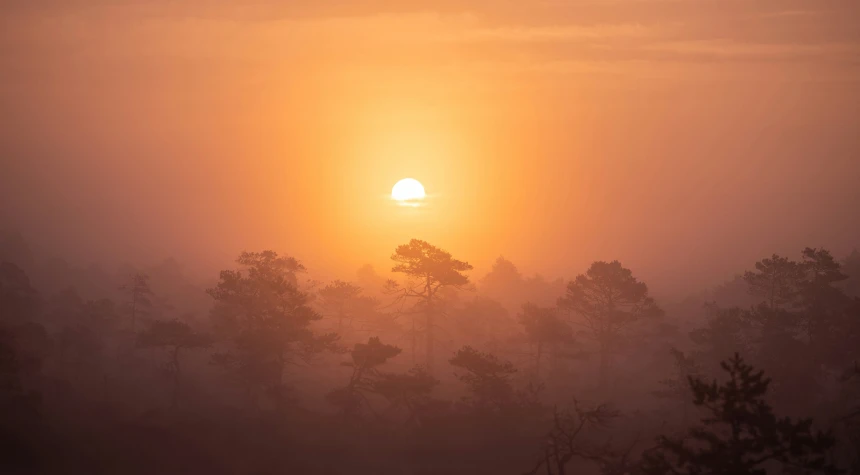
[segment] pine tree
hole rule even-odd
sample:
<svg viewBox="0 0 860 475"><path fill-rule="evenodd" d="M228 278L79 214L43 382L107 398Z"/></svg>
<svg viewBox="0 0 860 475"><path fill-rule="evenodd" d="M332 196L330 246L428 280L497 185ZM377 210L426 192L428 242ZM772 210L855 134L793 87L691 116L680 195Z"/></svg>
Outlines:
<svg viewBox="0 0 860 475"><path fill-rule="evenodd" d="M649 475L679 474L690 475L708 474L719 475L766 475L769 467L776 465L801 473L837 474L842 472L828 463L824 454L836 443L831 434L813 431L811 418L794 421L787 417L778 418L765 399L771 381L737 355L721 364L730 379L720 385L715 381L708 383L690 376L689 382L694 404L708 413L697 426L692 427L684 438L659 436L657 447L644 453L642 471Z"/></svg>

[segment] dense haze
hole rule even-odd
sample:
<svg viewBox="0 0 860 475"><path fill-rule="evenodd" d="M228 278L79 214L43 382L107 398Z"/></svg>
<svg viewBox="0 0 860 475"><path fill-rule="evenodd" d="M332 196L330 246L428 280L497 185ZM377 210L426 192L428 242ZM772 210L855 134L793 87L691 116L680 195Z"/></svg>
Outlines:
<svg viewBox="0 0 860 475"><path fill-rule="evenodd" d="M348 273L368 262L382 266L394 245L416 236L468 257L483 271L501 254L530 271L569 279L595 259L622 259L650 279L660 293L686 293L717 282L768 252L792 252L806 245L825 246L842 256L850 252L860 237L857 218L860 137L853 126L860 120L858 4L852 0L729 1L623 0L553 2L256 2L240 7L227 2L197 0L185 2L4 2L1 39L0 215L7 227L23 232L42 247L85 263L153 260L172 255L213 270L242 249L272 248L291 253L329 273ZM385 198L395 181L409 175L422 181L434 200L420 217L400 216Z"/></svg>
<svg viewBox="0 0 860 475"><path fill-rule="evenodd" d="M0 473L175 474L532 474L669 475L860 474L860 11L858 0L274 1L10 0L0 4ZM427 197L410 203L392 199L392 186L407 176L421 181Z"/></svg>

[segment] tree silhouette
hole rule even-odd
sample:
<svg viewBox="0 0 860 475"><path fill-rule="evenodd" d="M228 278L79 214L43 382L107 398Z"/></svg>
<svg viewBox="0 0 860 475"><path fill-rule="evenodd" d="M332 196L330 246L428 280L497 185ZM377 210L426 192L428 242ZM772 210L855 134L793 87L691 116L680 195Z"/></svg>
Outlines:
<svg viewBox="0 0 860 475"><path fill-rule="evenodd" d="M663 312L649 295L646 284L637 280L629 269L625 268L617 261L608 262L598 261L592 264L585 274L581 274L568 284L566 295L558 301L560 307L573 313L580 318L573 321L585 329L585 334L598 344L600 357L599 386L605 390L611 356L617 349L617 345L620 338L630 325L642 319L661 316Z"/></svg>
<svg viewBox="0 0 860 475"><path fill-rule="evenodd" d="M501 256L495 260L491 269L478 283L478 288L480 292L501 302L509 309L516 309L525 302L532 302L538 305L554 305L559 294L564 291L565 284L562 279L548 281L538 274L528 277L523 275L512 262Z"/></svg>
<svg viewBox="0 0 860 475"><path fill-rule="evenodd" d="M517 371L509 361L502 361L492 354L479 352L470 346L464 346L449 360L450 364L464 371L459 374L455 373L458 379L468 386L472 395L464 399L478 409L504 410L512 401L515 394L509 378Z"/></svg>
<svg viewBox="0 0 860 475"><path fill-rule="evenodd" d="M605 445L596 445L584 439L586 429L606 427L611 421L619 416L618 412L611 409L606 405L601 405L591 408L583 408L575 398L572 409L560 410L556 407L553 412L553 426L547 435L541 451L541 456L531 471L523 475L536 475L543 466L547 475L565 475L567 466L575 457L593 461L602 466L606 464L609 457L612 453L610 448Z"/></svg>
<svg viewBox="0 0 860 475"><path fill-rule="evenodd" d="M433 391L439 382L422 367L418 366L405 373L381 373L371 384L373 392L385 398L389 403L387 413L403 409L406 413L405 425L414 425L421 426L423 417L436 402L431 396Z"/></svg>
<svg viewBox="0 0 860 475"><path fill-rule="evenodd" d="M662 388L653 392L657 397L671 400L682 405L682 421L686 423L689 408L688 385L687 381L691 377L699 377L700 373L700 368L694 359L683 352L673 347L669 350L673 359L675 374L670 378L665 379L658 381Z"/></svg>
<svg viewBox="0 0 860 475"><path fill-rule="evenodd" d="M213 355L213 363L234 371L252 403L260 389L266 389L277 402L284 399L284 371L287 365L307 361L313 355L328 349L336 349L337 334L315 335L310 328L311 323L322 317L308 306L309 296L297 288L296 273L305 269L295 258L278 256L273 250L255 253L243 252L236 261L245 269L221 271L218 284L207 291L215 301L212 317L216 331L231 344L227 351Z"/></svg>
<svg viewBox="0 0 860 475"><path fill-rule="evenodd" d="M357 285L339 280L335 280L317 291L319 298L317 302L325 315L335 318L337 322L337 333L343 338L349 333L359 330L365 330L369 328L377 329L382 323L388 323L379 310L380 303L378 299L363 294L363 289ZM356 321L362 325L357 328L353 326Z"/></svg>
<svg viewBox="0 0 860 475"><path fill-rule="evenodd" d="M195 332L187 323L175 319L167 321L155 320L147 330L138 335L137 343L140 348L159 348L166 349L169 355L167 370L171 376L173 385L171 400L171 406L176 407L179 395L181 370L180 359L180 350L185 349L190 350L206 348L212 344L209 336Z"/></svg>
<svg viewBox="0 0 860 475"><path fill-rule="evenodd" d="M353 371L346 386L330 392L327 396L328 401L341 409L345 417L349 417L359 412L363 405L370 411L372 410L366 394L376 392L374 384L381 376L378 368L394 357L401 353L401 349L395 346L383 344L378 337L370 337L367 343L356 343L351 353L351 361L342 363L345 366L351 367Z"/></svg>
<svg viewBox="0 0 860 475"><path fill-rule="evenodd" d="M343 329L343 322L346 318L351 321L352 317L352 306L353 302L361 293L361 288L353 284L339 280L335 280L318 291L320 305L327 311L332 313L337 320L337 329L340 334Z"/></svg>
<svg viewBox="0 0 860 475"><path fill-rule="evenodd" d="M807 247L802 252L802 261L800 265L803 278L799 283L799 293L801 309L800 316L800 324L805 333L810 344L816 343L816 337L821 336L826 337L838 316L839 312L844 309L848 302L848 297L834 285L849 278L842 272L840 263L835 260L828 250Z"/></svg>
<svg viewBox="0 0 860 475"><path fill-rule="evenodd" d="M799 291L799 283L803 276L803 268L797 263L774 253L771 258L765 258L755 264L755 271L746 271L743 278L749 286L751 294L765 298L769 305L773 309L787 305L794 301Z"/></svg>
<svg viewBox="0 0 860 475"><path fill-rule="evenodd" d="M425 350L425 364L427 371L432 374L434 359L434 342L435 317L438 311L439 291L445 288L461 289L470 281L463 273L473 268L469 263L452 258L451 254L422 240L412 239L409 244L398 246L391 258L395 263L391 271L407 275L407 283L402 287L394 281L389 283L389 291L399 293L401 297L418 299L414 309L424 314ZM415 345L415 331L413 327L413 352Z"/></svg>
<svg viewBox="0 0 860 475"><path fill-rule="evenodd" d="M558 317L557 308L539 307L530 303L523 305L521 313L517 317L518 322L522 325L527 339L533 345L535 362L534 369L534 378L539 381L541 377L541 369L544 354L549 351L557 352L562 351L564 346L568 346L575 342L572 329Z"/></svg>
<svg viewBox="0 0 860 475"><path fill-rule="evenodd" d="M478 297L467 302L453 313L452 318L455 327L463 337L477 346L493 351L498 351L504 336L509 332L512 321L506 308L498 301L485 297Z"/></svg>
<svg viewBox="0 0 860 475"><path fill-rule="evenodd" d="M751 322L746 318L744 310L736 307L727 309L720 308L715 303L705 304L707 319L704 326L690 331L689 336L696 346L694 357L701 362L706 363L708 371L716 374L720 369L720 364L725 355L749 351L751 346L749 333L751 328Z"/></svg>
<svg viewBox="0 0 860 475"><path fill-rule="evenodd" d="M722 363L723 370L729 374L729 380L719 385L716 381L708 383L693 377L688 379L694 404L708 412L702 419L702 424L690 429L686 438L659 436L656 448L645 452L643 460L643 472L649 475L677 474L766 475L768 464L778 463L787 468L807 473L837 474L841 472L826 462L825 452L835 444L830 433L813 432L811 419L793 421L789 418L778 418L765 399L771 381L736 354L733 358Z"/></svg>
<svg viewBox="0 0 860 475"><path fill-rule="evenodd" d="M24 382L28 373L36 369L22 357L14 332L0 323L0 416L0 457L5 472L12 473L35 473L41 470L34 470L38 461L37 449L39 441L33 437L38 428L42 403L41 394L27 388Z"/></svg>
<svg viewBox="0 0 860 475"><path fill-rule="evenodd" d="M134 334L136 327L136 322L138 315L148 312L152 307L154 294L149 285L149 275L139 272L132 275L129 282L120 286L120 290L126 291L129 296L128 306L131 317L131 330Z"/></svg>
<svg viewBox="0 0 860 475"><path fill-rule="evenodd" d="M30 320L35 317L39 309L39 294L31 285L29 277L20 267L10 262L0 262L0 322L4 321L12 323L18 323Z"/></svg>
<svg viewBox="0 0 860 475"><path fill-rule="evenodd" d="M841 287L849 297L860 297L860 251L853 249L851 253L842 261L842 270L849 277L839 284Z"/></svg>

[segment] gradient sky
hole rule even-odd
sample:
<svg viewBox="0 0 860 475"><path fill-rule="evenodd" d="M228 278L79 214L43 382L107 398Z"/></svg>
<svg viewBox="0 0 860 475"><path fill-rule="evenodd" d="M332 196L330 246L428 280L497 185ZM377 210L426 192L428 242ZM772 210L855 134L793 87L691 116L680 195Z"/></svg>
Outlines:
<svg viewBox="0 0 860 475"><path fill-rule="evenodd" d="M619 259L656 287L686 291L724 279L774 251L796 256L803 246L824 246L843 256L860 242L860 3L855 0L761 0L379 1L261 0L239 7L225 0L148 1L8 0L0 8L0 219L52 252L103 261L154 259L170 255L186 260L222 263L243 249L272 248L301 257L312 269L350 273L364 262L383 266L394 247L412 237L428 240L485 269L501 253L527 271L571 278L596 259ZM386 199L393 183L407 175L422 181L431 197L422 209L398 208Z"/></svg>

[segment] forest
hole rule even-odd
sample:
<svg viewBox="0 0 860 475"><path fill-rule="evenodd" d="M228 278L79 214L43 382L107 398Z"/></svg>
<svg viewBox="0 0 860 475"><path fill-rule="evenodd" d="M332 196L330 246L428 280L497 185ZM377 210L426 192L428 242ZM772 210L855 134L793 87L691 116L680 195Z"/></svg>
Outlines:
<svg viewBox="0 0 860 475"><path fill-rule="evenodd" d="M97 266L83 267L32 250L22 235L8 232L0 240L0 437L3 473L160 474L539 474L662 475L860 474L860 252L838 257L823 248L802 248L792 255L763 255L724 283L677 302L659 302L633 269L618 261L596 261L586 268L569 270L572 280L551 280L522 273L514 263L500 256L486 275L473 275L468 256L457 256L418 238L392 248L390 270L365 266L336 280L318 281L298 256L274 250L242 251L207 281L188 277L177 259L107 271Z"/></svg>

